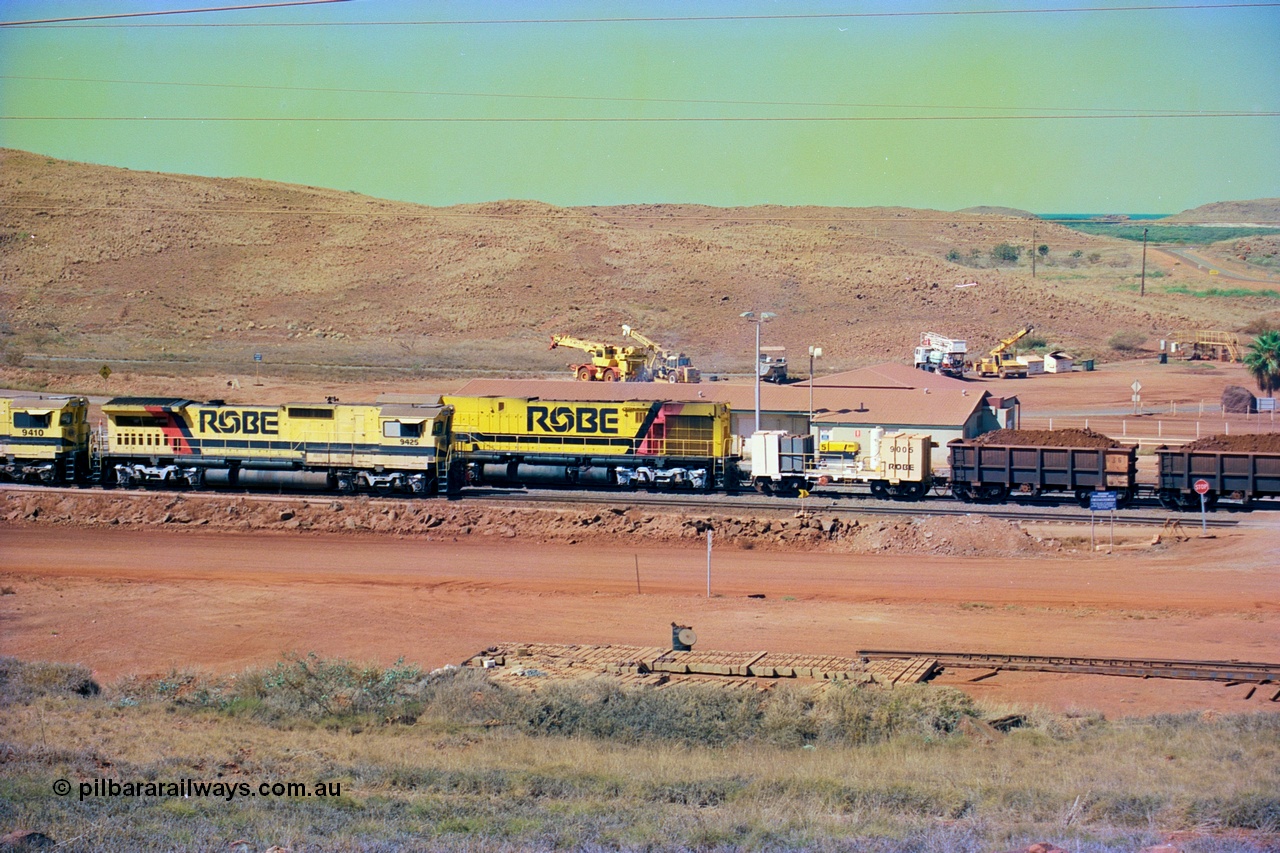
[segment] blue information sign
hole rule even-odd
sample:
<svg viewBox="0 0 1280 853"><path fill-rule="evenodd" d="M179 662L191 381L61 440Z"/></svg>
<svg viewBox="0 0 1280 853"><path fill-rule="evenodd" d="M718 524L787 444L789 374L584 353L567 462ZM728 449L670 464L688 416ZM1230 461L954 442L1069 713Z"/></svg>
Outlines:
<svg viewBox="0 0 1280 853"><path fill-rule="evenodd" d="M262 355L261 353L255 353L254 356L254 361L256 362L260 362L263 360Z"/></svg>
<svg viewBox="0 0 1280 853"><path fill-rule="evenodd" d="M1095 492L1090 494L1090 511L1109 511L1117 509L1117 493L1113 491L1103 491L1101 492Z"/></svg>

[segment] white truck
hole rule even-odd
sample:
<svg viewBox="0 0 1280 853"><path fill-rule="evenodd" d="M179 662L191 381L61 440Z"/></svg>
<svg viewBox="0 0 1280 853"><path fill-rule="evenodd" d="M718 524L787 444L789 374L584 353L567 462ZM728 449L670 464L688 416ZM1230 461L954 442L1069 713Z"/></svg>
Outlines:
<svg viewBox="0 0 1280 853"><path fill-rule="evenodd" d="M865 449L857 442L821 442L815 453L813 435L795 435L773 430L756 431L749 439L750 481L755 489L763 494L796 495L800 490L813 491L845 486L868 486L872 497L905 500L920 500L934 484L930 461L933 444L930 434L886 433L882 427L872 429Z"/></svg>
<svg viewBox="0 0 1280 853"><path fill-rule="evenodd" d="M914 364L916 368L962 379L964 374L967 349L966 341L953 339L933 332L925 332L921 334L920 345L915 349Z"/></svg>

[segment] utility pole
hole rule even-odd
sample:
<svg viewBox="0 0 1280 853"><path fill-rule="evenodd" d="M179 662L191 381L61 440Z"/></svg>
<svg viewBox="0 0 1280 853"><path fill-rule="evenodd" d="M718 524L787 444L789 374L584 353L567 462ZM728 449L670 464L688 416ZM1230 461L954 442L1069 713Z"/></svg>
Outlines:
<svg viewBox="0 0 1280 853"><path fill-rule="evenodd" d="M1037 236L1036 229L1033 225L1033 238L1031 246L1032 272L1033 279L1036 277Z"/></svg>
<svg viewBox="0 0 1280 853"><path fill-rule="evenodd" d="M1140 297L1145 296L1145 279L1146 257L1148 228L1144 228L1143 242L1142 265L1140 292Z"/></svg>

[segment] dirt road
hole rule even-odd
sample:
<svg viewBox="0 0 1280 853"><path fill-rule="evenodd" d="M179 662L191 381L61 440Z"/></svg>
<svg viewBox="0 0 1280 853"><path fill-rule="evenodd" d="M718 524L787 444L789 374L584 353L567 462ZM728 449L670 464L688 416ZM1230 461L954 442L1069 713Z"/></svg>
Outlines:
<svg viewBox="0 0 1280 853"><path fill-rule="evenodd" d="M902 555L796 554L723 549L712 554L712 598L706 598L706 554L703 546L625 550L603 546L430 541L373 534L329 535L53 528L18 523L0 526L1 584L13 593L0 596L0 654L86 663L103 679L186 668L225 672L273 662L288 651L388 662L400 656L428 667L461 660L495 641L662 644L673 620L696 626L703 648L847 655L861 647L1211 659L1274 660L1280 645L1280 560L1276 560L1274 530L1243 531L1189 544L1172 553L1102 558L989 560ZM1062 708L1096 708L1113 715L1192 710L1280 710L1266 690L1245 701L1243 687L1136 679L1005 673L962 688L983 699ZM974 672L956 671L942 680L960 684Z"/></svg>

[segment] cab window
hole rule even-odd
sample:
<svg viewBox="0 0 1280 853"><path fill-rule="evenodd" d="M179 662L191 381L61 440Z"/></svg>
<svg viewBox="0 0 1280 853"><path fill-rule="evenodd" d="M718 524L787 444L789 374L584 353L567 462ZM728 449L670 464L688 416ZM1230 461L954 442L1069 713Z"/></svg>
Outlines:
<svg viewBox="0 0 1280 853"><path fill-rule="evenodd" d="M397 421L385 421L383 427L383 432L385 437L391 437L416 438L422 435L422 423L404 423Z"/></svg>
<svg viewBox="0 0 1280 853"><path fill-rule="evenodd" d="M23 429L43 429L48 428L51 424L52 414L48 413L40 415L37 415L21 411L17 411L13 413L13 420L14 428Z"/></svg>
<svg viewBox="0 0 1280 853"><path fill-rule="evenodd" d="M71 426L74 422L74 415L70 412L65 412L61 414L60 421L60 426Z"/></svg>

